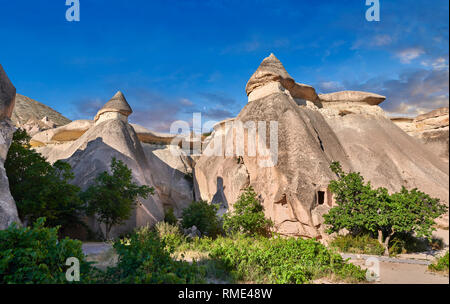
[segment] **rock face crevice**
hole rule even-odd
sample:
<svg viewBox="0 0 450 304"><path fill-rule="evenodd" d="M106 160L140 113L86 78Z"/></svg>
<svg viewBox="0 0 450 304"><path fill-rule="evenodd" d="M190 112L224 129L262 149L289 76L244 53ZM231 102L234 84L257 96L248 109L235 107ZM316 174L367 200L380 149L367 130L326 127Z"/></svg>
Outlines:
<svg viewBox="0 0 450 304"><path fill-rule="evenodd" d="M17 208L10 192L9 184L4 165L13 136L15 129L10 119L14 108L16 90L3 69L3 68L0 64L0 230L6 229L10 225L15 222L20 224L20 220L18 216Z"/></svg>

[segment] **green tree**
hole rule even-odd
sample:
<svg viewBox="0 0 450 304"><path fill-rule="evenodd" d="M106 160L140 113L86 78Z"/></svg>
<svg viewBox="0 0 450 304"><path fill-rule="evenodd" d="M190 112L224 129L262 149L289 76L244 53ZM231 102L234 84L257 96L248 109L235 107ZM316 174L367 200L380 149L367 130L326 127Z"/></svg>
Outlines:
<svg viewBox="0 0 450 304"><path fill-rule="evenodd" d="M237 202L233 206L233 211L224 215L224 229L231 232L239 232L250 235L268 235L273 224L271 220L265 218L262 205L258 199L256 194L252 187L248 187L240 196Z"/></svg>
<svg viewBox="0 0 450 304"><path fill-rule="evenodd" d="M61 226L63 231L66 227L76 224L83 224L81 220L84 210L84 205L79 196L80 192L80 188L69 183L74 177L69 164L62 161L57 161L52 165L46 161L46 159L30 148L30 138L24 130L18 129L14 134L12 143L5 162L5 167L9 181L10 188L12 195L16 202L20 218L25 223L34 223L38 218L43 217L47 218L46 225L52 227Z"/></svg>
<svg viewBox="0 0 450 304"><path fill-rule="evenodd" d="M389 242L395 233L414 233L419 237L426 237L430 239L434 230L434 220L446 212L447 208L436 198L432 198L428 195L416 189L408 190L404 187L398 192L390 195L385 188L372 189L370 182L365 183L363 177L357 172L344 173L339 162L333 162L330 167L339 179L330 182L329 189L335 196L337 206L331 209L328 214L324 215L325 223L330 225L328 233L337 232L344 228L348 230L354 235L367 232L376 234L379 242L385 249L385 255L389 255Z"/></svg>
<svg viewBox="0 0 450 304"><path fill-rule="evenodd" d="M217 216L218 206L213 204L209 204L205 201L199 201L191 203L187 208L185 208L182 213L182 221L181 223L183 228L190 228L195 225L199 231L203 234L213 237L222 232L222 229L220 220Z"/></svg>
<svg viewBox="0 0 450 304"><path fill-rule="evenodd" d="M98 221L105 224L105 236L108 240L110 231L113 226L123 224L131 215L132 210L135 208L138 197L147 198L149 194L154 194L154 189L145 185L139 186L132 181L132 171L120 160L113 158L111 162L111 167L112 175L105 171L100 173L93 183L81 196L87 205L88 214L96 216Z"/></svg>

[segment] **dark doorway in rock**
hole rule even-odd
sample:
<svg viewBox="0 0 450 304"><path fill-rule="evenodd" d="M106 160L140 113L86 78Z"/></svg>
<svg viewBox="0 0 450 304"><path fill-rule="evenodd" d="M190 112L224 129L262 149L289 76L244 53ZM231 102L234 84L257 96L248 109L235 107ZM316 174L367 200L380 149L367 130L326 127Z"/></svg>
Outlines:
<svg viewBox="0 0 450 304"><path fill-rule="evenodd" d="M323 191L318 191L318 204L320 205L324 204L325 200L325 192Z"/></svg>

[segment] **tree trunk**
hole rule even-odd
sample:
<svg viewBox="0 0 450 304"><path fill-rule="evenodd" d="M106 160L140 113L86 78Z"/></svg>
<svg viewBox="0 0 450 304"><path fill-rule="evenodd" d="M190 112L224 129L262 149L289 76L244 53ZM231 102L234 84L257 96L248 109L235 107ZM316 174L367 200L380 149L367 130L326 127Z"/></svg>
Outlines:
<svg viewBox="0 0 450 304"><path fill-rule="evenodd" d="M111 229L111 226L108 226L108 224L105 224L105 237L107 242L109 239L109 233Z"/></svg>
<svg viewBox="0 0 450 304"><path fill-rule="evenodd" d="M395 232L394 230L386 237L384 241L383 240L383 234L381 230L378 230L378 242L383 246L385 250L384 253L385 256L389 256L389 242L391 238Z"/></svg>

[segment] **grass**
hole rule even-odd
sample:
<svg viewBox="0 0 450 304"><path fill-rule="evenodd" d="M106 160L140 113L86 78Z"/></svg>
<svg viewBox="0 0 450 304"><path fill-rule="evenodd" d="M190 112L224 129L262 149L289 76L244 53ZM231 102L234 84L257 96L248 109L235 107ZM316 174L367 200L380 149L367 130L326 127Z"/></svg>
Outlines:
<svg viewBox="0 0 450 304"><path fill-rule="evenodd" d="M382 245L375 239L368 235L353 236L351 235L341 235L333 239L329 246L341 252L349 253L364 254L379 255L383 255L384 249Z"/></svg>
<svg viewBox="0 0 450 304"><path fill-rule="evenodd" d="M365 281L365 272L358 267L343 260L339 254L329 250L317 241L289 238L274 237L270 238L260 237L251 237L238 234L228 237L219 237L215 239L207 238L194 238L186 241L176 248L176 256L188 261L195 260L200 265L206 266L207 281L216 281L236 283L276 283L280 284L291 283L310 283L317 279L323 278L354 283Z"/></svg>
<svg viewBox="0 0 450 304"><path fill-rule="evenodd" d="M428 266L428 269L431 271L444 273L448 274L449 272L449 252L447 251L445 255L439 258L435 263Z"/></svg>
<svg viewBox="0 0 450 304"><path fill-rule="evenodd" d="M384 249L377 239L368 234L355 236L349 235L340 235L331 241L330 247L340 252L360 254L383 255ZM389 244L389 252L390 256L395 256L399 254L423 252L430 250L438 250L442 249L444 245L442 239L434 238L431 241L425 238L418 238L410 234L396 234L391 240Z"/></svg>

